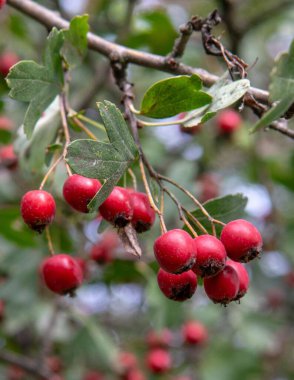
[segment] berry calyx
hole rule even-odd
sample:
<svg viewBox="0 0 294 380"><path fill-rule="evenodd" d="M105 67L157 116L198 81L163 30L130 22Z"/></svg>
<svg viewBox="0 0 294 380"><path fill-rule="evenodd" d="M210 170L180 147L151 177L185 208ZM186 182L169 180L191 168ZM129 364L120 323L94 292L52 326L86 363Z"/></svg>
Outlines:
<svg viewBox="0 0 294 380"><path fill-rule="evenodd" d="M186 322L182 329L182 333L185 344L186 343L190 345L200 345L206 342L208 338L208 333L206 328L201 322L195 321L190 321Z"/></svg>
<svg viewBox="0 0 294 380"><path fill-rule="evenodd" d="M140 233L144 232L150 229L154 223L155 219L155 211L151 208L148 196L144 193L134 191L129 194L131 194L131 202L133 209L132 224L136 231Z"/></svg>
<svg viewBox="0 0 294 380"><path fill-rule="evenodd" d="M159 331L157 331L151 330L148 334L146 339L147 345L151 348L164 348L168 347L171 343L172 339L172 334L170 330L166 328Z"/></svg>
<svg viewBox="0 0 294 380"><path fill-rule="evenodd" d="M240 128L242 121L242 120L239 113L232 109L228 109L219 113L217 117L217 124L219 132L225 134L230 134Z"/></svg>
<svg viewBox="0 0 294 380"><path fill-rule="evenodd" d="M232 260L228 260L226 264L230 266L235 269L238 275L239 279L239 287L237 295L235 299L236 300L238 300L244 296L247 292L249 287L249 283L250 281L248 272L244 265L238 262Z"/></svg>
<svg viewBox="0 0 294 380"><path fill-rule="evenodd" d="M106 220L111 223L116 227L121 228L127 225L132 220L133 212L133 208L131 202L131 196L130 192L126 189L118 186L116 186L106 200L102 204L99 208L102 217Z"/></svg>
<svg viewBox="0 0 294 380"><path fill-rule="evenodd" d="M49 289L53 292L61 295L70 294L78 287L82 284L83 279L83 275L82 271L80 267L74 258L66 254L58 254L48 258L43 261L41 268L41 272L44 282Z"/></svg>
<svg viewBox="0 0 294 380"><path fill-rule="evenodd" d="M202 277L207 277L214 276L224 268L227 256L225 248L221 241L215 237L211 235L206 234L197 237L193 240L196 247L197 255L197 260L195 264L192 269L196 274Z"/></svg>
<svg viewBox="0 0 294 380"><path fill-rule="evenodd" d="M207 295L214 303L219 303L225 305L236 299L239 289L239 278L237 273L235 269L228 265L226 265L224 269L215 276L207 278L204 278L204 288Z"/></svg>
<svg viewBox="0 0 294 380"><path fill-rule="evenodd" d="M21 204L21 212L24 222L32 229L40 233L43 231L46 226L50 224L53 220L55 215L56 207L55 201L52 195L46 191L40 190L33 190L28 192L22 197Z"/></svg>
<svg viewBox="0 0 294 380"><path fill-rule="evenodd" d="M242 262L247 262L255 258L261 253L262 249L262 238L259 232L255 226L249 222L243 219L239 219L229 222L223 229L220 238L221 241L225 247L227 254L232 260Z"/></svg>
<svg viewBox="0 0 294 380"><path fill-rule="evenodd" d="M0 167L6 168L11 170L16 168L18 163L18 159L14 151L14 148L12 144L10 144L0 147Z"/></svg>
<svg viewBox="0 0 294 380"><path fill-rule="evenodd" d="M154 243L154 253L157 260L161 268L170 273L179 274L190 269L194 265L196 258L196 250L194 242L191 236L185 231L178 229L174 229L165 233L156 239Z"/></svg>
<svg viewBox="0 0 294 380"><path fill-rule="evenodd" d="M158 284L160 289L165 296L170 299L177 301L184 301L192 297L196 290L197 286L197 277L194 272L190 270L180 274L175 274L169 273L160 268L157 277Z"/></svg>
<svg viewBox="0 0 294 380"><path fill-rule="evenodd" d="M154 349L149 352L146 359L146 363L149 369L152 373L160 374L161 373L167 372L171 367L171 359L170 355L166 350L160 349Z"/></svg>
<svg viewBox="0 0 294 380"><path fill-rule="evenodd" d="M63 194L64 198L68 204L76 210L83 213L89 213L88 205L93 198L101 187L101 183L97 179L89 178L76 174L68 177L64 184L63 189Z"/></svg>
<svg viewBox="0 0 294 380"><path fill-rule="evenodd" d="M5 77L8 75L10 68L16 64L19 60L19 57L15 54L11 52L6 52L0 55L0 73Z"/></svg>

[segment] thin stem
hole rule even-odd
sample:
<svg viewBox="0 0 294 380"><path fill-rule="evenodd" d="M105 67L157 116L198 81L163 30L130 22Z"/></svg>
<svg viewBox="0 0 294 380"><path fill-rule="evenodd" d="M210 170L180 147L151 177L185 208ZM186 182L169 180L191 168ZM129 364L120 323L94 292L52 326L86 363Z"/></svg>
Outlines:
<svg viewBox="0 0 294 380"><path fill-rule="evenodd" d="M134 190L137 191L137 181L136 176L132 169L130 168L129 167L128 172L132 180Z"/></svg>
<svg viewBox="0 0 294 380"><path fill-rule="evenodd" d="M48 244L48 247L51 255L55 255L55 251L53 245L49 228L49 226L46 226L45 231Z"/></svg>
<svg viewBox="0 0 294 380"><path fill-rule="evenodd" d="M132 103L130 103L129 107L130 111L134 114L140 115L140 111L136 109Z"/></svg>
<svg viewBox="0 0 294 380"><path fill-rule="evenodd" d="M204 234L208 234L208 232L205 228L194 215L183 206L182 207L183 210L195 224Z"/></svg>
<svg viewBox="0 0 294 380"><path fill-rule="evenodd" d="M45 184L49 177L55 169L60 161L62 160L63 156L60 156L51 166L45 175L40 185L39 190L42 190Z"/></svg>
<svg viewBox="0 0 294 380"><path fill-rule="evenodd" d="M64 92L61 96L60 94L60 109L61 115L62 125L64 132L65 137L65 141L63 153L63 157L68 174L70 177L72 174L72 173L70 168L66 161L67 149L68 144L69 146L70 140L70 136L69 131L66 114L66 103L65 96Z"/></svg>
<svg viewBox="0 0 294 380"><path fill-rule="evenodd" d="M78 127L84 131L90 138L97 141L98 140L96 136L76 117L72 117L72 119Z"/></svg>
<svg viewBox="0 0 294 380"><path fill-rule="evenodd" d="M77 113L76 116L77 118L86 122L91 125L92 125L101 130L104 132L105 132L105 127L101 124L81 114Z"/></svg>

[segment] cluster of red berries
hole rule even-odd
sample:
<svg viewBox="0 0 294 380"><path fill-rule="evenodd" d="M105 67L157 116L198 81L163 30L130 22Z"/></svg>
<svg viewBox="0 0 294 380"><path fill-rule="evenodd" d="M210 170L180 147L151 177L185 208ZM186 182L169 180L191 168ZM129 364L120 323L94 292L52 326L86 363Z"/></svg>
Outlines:
<svg viewBox="0 0 294 380"><path fill-rule="evenodd" d="M109 196L99 208L101 216L117 228L121 228L130 223L139 234L151 228L155 220L155 214L150 205L147 195L133 190L116 186ZM49 289L56 293L61 294L71 293L83 282L83 272L78 262L71 256L64 254L58 254L43 260L41 272L45 283ZM30 228L40 233L53 221L55 215L56 207L55 200L51 194L42 190L34 190L26 193L21 200L21 213L24 221ZM89 213L88 206L89 203L102 186L97 179L93 179L74 174L65 181L63 188L63 194L64 198L71 207L80 212L85 213ZM102 248L102 252L97 252L97 247L94 247L91 253L92 258L96 261L103 260L107 260L107 254L110 246Z"/></svg>
<svg viewBox="0 0 294 380"><path fill-rule="evenodd" d="M183 301L192 297L197 287L197 276L202 277L206 294L215 303L227 304L244 296L248 289L249 283L249 276L246 269L241 263L246 263L258 256L262 248L262 238L256 227L246 220L239 219L230 222L223 228L220 239L208 234L199 236L194 239L186 232L178 229L171 230L158 237L154 244L154 253L160 267L157 277L159 287L165 296L176 301Z"/></svg>

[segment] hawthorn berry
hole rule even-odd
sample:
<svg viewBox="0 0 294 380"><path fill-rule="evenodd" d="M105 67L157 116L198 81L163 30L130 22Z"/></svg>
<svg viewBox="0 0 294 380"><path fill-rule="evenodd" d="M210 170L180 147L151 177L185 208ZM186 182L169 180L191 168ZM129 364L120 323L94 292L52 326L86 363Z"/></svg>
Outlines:
<svg viewBox="0 0 294 380"><path fill-rule="evenodd" d="M58 356L52 356L54 355L47 357L45 361L48 368L51 372L57 373L61 372L61 371L63 367L61 360Z"/></svg>
<svg viewBox="0 0 294 380"><path fill-rule="evenodd" d="M192 269L196 274L202 277L207 277L214 276L224 268L227 256L225 248L221 241L215 237L211 235L206 234L198 236L194 239L194 243L196 247L197 255L197 259L195 264Z"/></svg>
<svg viewBox="0 0 294 380"><path fill-rule="evenodd" d="M16 64L19 60L19 57L15 54L11 52L4 52L6 53L2 53L0 57L0 73L5 77L8 75L10 68Z"/></svg>
<svg viewBox="0 0 294 380"><path fill-rule="evenodd" d="M184 324L184 325L182 329L182 333L183 337L185 343L192 345L200 345L206 342L208 338L208 333L206 328L201 322L195 321L189 321Z"/></svg>
<svg viewBox="0 0 294 380"><path fill-rule="evenodd" d="M122 369L122 373L124 374L137 367L138 363L136 356L133 353L125 351L123 351L119 353L118 360L120 365Z"/></svg>
<svg viewBox="0 0 294 380"><path fill-rule="evenodd" d="M196 258L196 248L192 237L185 231L178 229L174 229L165 233L156 239L154 243L154 253L157 260L161 268L170 273L178 274L188 270L194 265Z"/></svg>
<svg viewBox="0 0 294 380"><path fill-rule="evenodd" d="M92 200L101 187L101 183L97 179L89 178L76 174L74 174L67 178L64 184L63 189L63 194L64 198L69 205L76 210L83 213L89 213L88 206L89 202Z"/></svg>
<svg viewBox="0 0 294 380"><path fill-rule="evenodd" d="M43 231L46 226L50 224L53 220L55 215L56 207L55 201L52 195L46 191L40 190L33 190L28 192L22 197L21 204L21 212L24 222L32 229L40 233Z"/></svg>
<svg viewBox="0 0 294 380"><path fill-rule="evenodd" d="M95 244L91 249L90 254L90 258L97 263L102 265L112 261L113 257L113 252L119 245L119 239L117 233L116 233L112 231L106 231L102 236L100 241Z"/></svg>
<svg viewBox="0 0 294 380"><path fill-rule="evenodd" d="M81 269L79 265L74 258L66 254L56 254L44 260L41 267L41 273L45 284L52 292L63 295L72 293L75 289L81 285L83 280L83 274Z"/></svg>
<svg viewBox="0 0 294 380"><path fill-rule="evenodd" d="M14 148L12 144L10 144L0 147L0 167L2 167L13 170L14 169L16 168L18 163L18 159L14 151Z"/></svg>
<svg viewBox="0 0 294 380"><path fill-rule="evenodd" d="M151 348L164 348L168 347L171 343L172 339L172 334L170 330L166 328L159 331L157 331L151 330L148 334L146 339L147 345Z"/></svg>
<svg viewBox="0 0 294 380"><path fill-rule="evenodd" d="M104 376L100 373L96 371L89 371L84 375L83 380L103 380L104 378Z"/></svg>
<svg viewBox="0 0 294 380"><path fill-rule="evenodd" d="M235 269L237 273L239 280L239 287L237 295L235 299L235 300L239 300L241 298L247 293L250 281L248 272L244 265L238 262L231 260L226 261L226 265L228 265Z"/></svg>
<svg viewBox="0 0 294 380"><path fill-rule="evenodd" d="M11 119L5 116L0 116L0 130L8 130L8 131L12 129L13 127L13 123Z"/></svg>
<svg viewBox="0 0 294 380"><path fill-rule="evenodd" d="M145 380L145 377L143 373L138 369L131 369L130 371L125 374L121 377L121 380Z"/></svg>
<svg viewBox="0 0 294 380"><path fill-rule="evenodd" d="M196 290L197 286L197 277L195 273L191 270L185 272L180 274L174 274L167 272L160 268L157 277L158 284L160 289L165 296L170 299L177 301L184 301L192 297Z"/></svg>
<svg viewBox="0 0 294 380"><path fill-rule="evenodd" d="M262 238L259 232L255 226L249 222L245 220L241 219L237 219L228 223L223 229L220 238L221 241L225 247L227 254L232 260L242 262L247 262L255 258L261 253L262 249Z"/></svg>
<svg viewBox="0 0 294 380"><path fill-rule="evenodd" d="M219 113L217 117L217 124L219 132L223 134L230 134L240 128L242 120L239 113L232 109L228 109Z"/></svg>
<svg viewBox="0 0 294 380"><path fill-rule="evenodd" d="M133 208L131 202L131 196L130 192L126 189L118 186L116 186L106 200L102 204L99 208L102 217L106 220L111 223L116 227L121 228L127 225L132 220L133 212Z"/></svg>
<svg viewBox="0 0 294 380"><path fill-rule="evenodd" d="M131 194L131 204L133 208L132 224L136 231L140 233L144 232L150 229L154 223L155 219L155 211L151 208L150 203L148 197L145 193L133 191L129 194Z"/></svg>
<svg viewBox="0 0 294 380"><path fill-rule="evenodd" d="M146 361L147 366L151 372L157 374L161 374L167 372L171 367L171 357L169 353L165 350L158 348L159 349L154 349L149 352L147 356Z"/></svg>
<svg viewBox="0 0 294 380"><path fill-rule="evenodd" d="M239 289L239 279L238 275L236 271L232 266L226 265L224 269L216 275L208 278L204 278L204 288L207 295L214 303L220 303L225 305L236 299Z"/></svg>
<svg viewBox="0 0 294 380"><path fill-rule="evenodd" d="M6 4L6 0L0 0L0 9Z"/></svg>

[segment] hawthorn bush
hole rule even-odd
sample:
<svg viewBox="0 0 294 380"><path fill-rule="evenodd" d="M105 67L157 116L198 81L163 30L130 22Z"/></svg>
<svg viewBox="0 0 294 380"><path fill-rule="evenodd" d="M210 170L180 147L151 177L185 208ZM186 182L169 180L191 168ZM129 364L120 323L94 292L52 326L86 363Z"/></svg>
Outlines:
<svg viewBox="0 0 294 380"><path fill-rule="evenodd" d="M293 379L293 297L294 277L292 193L294 189L293 164L294 43L291 39L294 7L292 1L234 1L222 0L206 2L121 0L83 2L9 0L0 2L1 39L0 52L0 242L0 377L9 380L45 379L52 380L152 379L171 380Z"/></svg>

